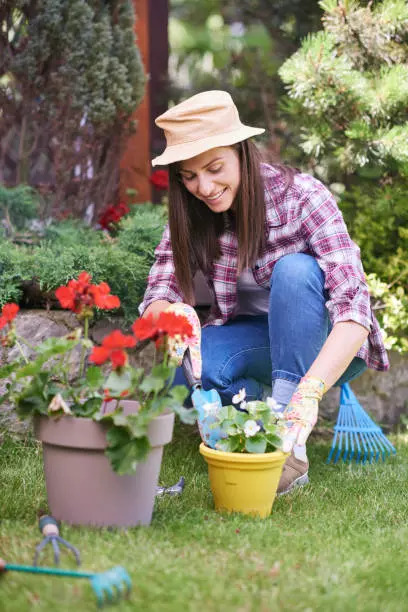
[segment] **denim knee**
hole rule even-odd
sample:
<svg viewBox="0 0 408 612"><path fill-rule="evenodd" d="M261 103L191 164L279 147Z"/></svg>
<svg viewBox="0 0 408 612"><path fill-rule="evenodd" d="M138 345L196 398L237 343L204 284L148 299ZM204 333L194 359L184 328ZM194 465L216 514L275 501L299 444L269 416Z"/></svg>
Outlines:
<svg viewBox="0 0 408 612"><path fill-rule="evenodd" d="M323 291L324 285L324 274L314 257L304 253L295 253L281 257L277 262L274 267L271 278L271 285L276 284L285 289L292 289L300 284L309 285L311 282L313 285L317 284L318 288Z"/></svg>

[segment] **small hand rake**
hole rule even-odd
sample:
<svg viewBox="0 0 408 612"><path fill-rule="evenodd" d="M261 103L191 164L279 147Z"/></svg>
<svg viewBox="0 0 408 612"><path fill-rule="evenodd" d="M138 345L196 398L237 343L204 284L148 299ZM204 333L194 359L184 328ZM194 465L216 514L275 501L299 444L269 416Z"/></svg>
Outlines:
<svg viewBox="0 0 408 612"><path fill-rule="evenodd" d="M51 575L63 577L84 578L89 579L92 587L97 597L99 606L108 603L115 603L119 601L122 596L126 596L130 593L131 585L131 580L126 570L122 566L117 566L107 571L99 573L82 572L55 568L37 567L13 564L9 564L0 559L0 571L17 571L30 573Z"/></svg>
<svg viewBox="0 0 408 612"><path fill-rule="evenodd" d="M396 453L396 450L383 433L381 429L368 415L358 401L348 384L343 384L341 388L339 411L337 421L334 427L334 436L331 449L327 460L327 464L333 459L334 464L341 458L344 462L354 460L358 463L378 461L381 455L383 462L386 457Z"/></svg>

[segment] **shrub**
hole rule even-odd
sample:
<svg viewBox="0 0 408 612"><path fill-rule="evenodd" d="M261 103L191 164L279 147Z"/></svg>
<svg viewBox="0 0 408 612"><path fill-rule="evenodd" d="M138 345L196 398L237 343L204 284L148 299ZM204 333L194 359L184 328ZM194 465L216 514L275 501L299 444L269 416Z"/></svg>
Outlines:
<svg viewBox="0 0 408 612"><path fill-rule="evenodd" d="M0 4L0 106L2 110L0 125L0 179L10 184L41 184L53 193L54 209L67 208L81 217L91 204L95 214L116 196L120 156L125 140L134 129L134 125L129 119L143 97L145 77L139 51L135 43L133 3L129 0L92 1L74 0L22 0Z"/></svg>
<svg viewBox="0 0 408 612"><path fill-rule="evenodd" d="M0 217L2 221L4 229L9 236L13 236L16 230L23 230L27 226L27 222L39 215L39 197L35 190L26 185L20 185L14 188L8 188L0 184Z"/></svg>
<svg viewBox="0 0 408 612"><path fill-rule="evenodd" d="M83 222L71 220L52 224L46 229L45 238L40 244L29 247L15 245L6 239L0 239L0 305L12 300L30 307L43 306L46 301L53 306L57 305L52 296L53 291L84 270L90 273L95 283L109 280L112 292L120 297L123 316L128 324L138 316L137 307L142 300L146 285L147 276L154 257L154 250L160 239L165 222L165 213L161 207L149 205L135 206L132 216L122 222L117 237L112 239L103 232L87 227Z"/></svg>
<svg viewBox="0 0 408 612"><path fill-rule="evenodd" d="M323 18L324 29L305 38L299 50L284 63L279 72L287 88L289 98L286 108L294 125L299 127L299 142L318 174L329 182L342 182L345 188L339 202L352 236L361 247L363 263L368 274L377 314L389 347L402 351L408 350L407 333L408 306L407 293L407 266L404 259L408 244L408 208L406 202L408 182L408 4L403 0L386 0L379 2L325 0L319 3L325 12Z"/></svg>
<svg viewBox="0 0 408 612"><path fill-rule="evenodd" d="M4 239L0 239L0 304L2 305L9 301L20 302L23 295L23 283L32 279L34 271L34 257L28 248L16 245Z"/></svg>

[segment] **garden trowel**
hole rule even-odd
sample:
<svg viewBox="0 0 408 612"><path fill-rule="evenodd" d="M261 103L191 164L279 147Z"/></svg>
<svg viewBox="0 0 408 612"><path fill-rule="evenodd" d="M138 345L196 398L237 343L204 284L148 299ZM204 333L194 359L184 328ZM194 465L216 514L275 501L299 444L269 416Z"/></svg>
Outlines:
<svg viewBox="0 0 408 612"><path fill-rule="evenodd" d="M219 393L214 389L206 391L202 388L202 383L201 378L194 374L191 359L190 350L188 347L184 354L182 363L184 374L192 392L191 397L193 405L197 412L197 421L201 437L204 443L211 448L215 449L217 441L226 436L219 427L214 425L217 421L216 416L222 405L221 399Z"/></svg>

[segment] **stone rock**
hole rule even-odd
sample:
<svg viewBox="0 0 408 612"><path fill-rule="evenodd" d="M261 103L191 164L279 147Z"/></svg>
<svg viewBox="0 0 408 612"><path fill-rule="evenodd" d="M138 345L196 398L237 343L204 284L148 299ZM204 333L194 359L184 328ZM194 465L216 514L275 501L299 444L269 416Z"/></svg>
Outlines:
<svg viewBox="0 0 408 612"><path fill-rule="evenodd" d="M408 414L408 357L395 352L389 352L391 369L386 372L380 372L368 369L358 378L350 383L351 388L364 409L376 422L388 426L397 425L400 421L401 414ZM320 415L331 420L336 420L338 409L340 392L339 388L334 387L327 392L320 404Z"/></svg>
<svg viewBox="0 0 408 612"><path fill-rule="evenodd" d="M25 338L33 347L51 337L61 337L75 330L79 326L76 316L68 311L24 310L19 312L15 322L18 335ZM20 435L25 434L32 428L29 420L19 420L13 408L5 402L0 407L0 430L4 430L12 434ZM124 319L103 318L96 321L90 329L90 337L95 343L100 344L105 336L115 329L120 328L125 334L130 331L124 327ZM155 345L151 343L141 350L137 349L130 353L130 362L136 367L143 367L145 371L151 368L155 355ZM70 375L74 376L78 368L80 357L79 351L72 358ZM6 361L10 361L16 358L20 351L19 347L15 346L6 353ZM27 357L33 356L33 351L24 345L23 350ZM4 392L6 381L0 381L0 395Z"/></svg>

